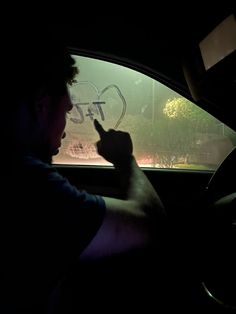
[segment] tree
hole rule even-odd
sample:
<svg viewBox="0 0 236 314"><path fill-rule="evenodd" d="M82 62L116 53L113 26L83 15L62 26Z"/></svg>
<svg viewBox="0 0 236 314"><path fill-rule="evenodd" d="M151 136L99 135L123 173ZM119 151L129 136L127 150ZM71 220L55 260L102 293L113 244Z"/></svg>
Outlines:
<svg viewBox="0 0 236 314"><path fill-rule="evenodd" d="M169 118L176 121L180 121L183 123L190 123L195 132L199 131L202 132L208 132L212 130L216 130L216 119L212 116L188 100L182 97L178 97L171 100L168 100L162 112Z"/></svg>
<svg viewBox="0 0 236 314"><path fill-rule="evenodd" d="M157 123L154 130L155 137L158 147L155 148L159 159L159 163L166 167L173 167L174 163L181 160L187 164L190 156L190 155L197 154L199 147L198 143L203 136L203 134L209 134L213 132L217 132L217 120L195 105L186 99L181 97L178 97L168 100L163 110L163 116Z"/></svg>

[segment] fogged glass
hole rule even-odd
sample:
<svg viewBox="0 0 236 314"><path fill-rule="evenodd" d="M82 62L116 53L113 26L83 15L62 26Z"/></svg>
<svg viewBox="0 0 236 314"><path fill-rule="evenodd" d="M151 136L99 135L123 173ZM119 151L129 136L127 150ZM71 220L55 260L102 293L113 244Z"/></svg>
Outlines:
<svg viewBox="0 0 236 314"><path fill-rule="evenodd" d="M236 133L219 121L177 93L162 84L143 74L125 67L96 59L78 56L73 56L80 71L75 84L69 88L72 101L74 106L67 119L66 137L63 141L59 154L54 157L54 163L61 164L111 165L97 154L95 144L100 139L93 125L94 118L98 120L106 130L113 128L128 131L131 135L134 145L134 153L140 166L159 168L204 169L215 169L236 144Z"/></svg>

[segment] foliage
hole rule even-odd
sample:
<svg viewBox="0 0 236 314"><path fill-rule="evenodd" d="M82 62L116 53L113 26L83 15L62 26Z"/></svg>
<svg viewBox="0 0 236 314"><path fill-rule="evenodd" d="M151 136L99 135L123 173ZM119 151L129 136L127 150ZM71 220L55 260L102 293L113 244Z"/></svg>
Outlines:
<svg viewBox="0 0 236 314"><path fill-rule="evenodd" d="M194 154L198 154L199 147L198 143L202 137L212 133L217 132L218 129L216 121L218 121L186 99L181 97L168 100L163 110L163 116L157 123L154 130L155 137L158 144L159 145L158 152L159 163L165 167L173 167L176 162L180 160L185 163L189 163L189 157Z"/></svg>
<svg viewBox="0 0 236 314"><path fill-rule="evenodd" d="M147 163L151 163L155 166L172 168L181 163L186 165L198 160L200 165L203 162L199 156L203 156L207 154L207 146L201 145L211 140L219 138L223 133L229 132L228 128L222 129L222 124L213 117L186 99L181 97L177 97L167 101L162 111L158 116L155 121L147 118L140 114L134 115L127 114L118 129L126 131L130 133L134 144L134 152L137 158L148 160Z"/></svg>
<svg viewBox="0 0 236 314"><path fill-rule="evenodd" d="M178 122L184 123L189 125L193 128L195 132L198 131L202 131L209 132L209 128L216 128L216 122L215 124L216 119L209 114L208 114L203 110L186 99L181 97L180 97L169 100L168 100L163 110L163 113L169 118Z"/></svg>
<svg viewBox="0 0 236 314"><path fill-rule="evenodd" d="M145 154L149 151L148 147L149 147L151 139L151 127L150 120L149 120L145 117L139 114L135 115L133 115L127 114L125 118L122 122L119 128L130 133L131 136L133 141L135 154L137 157L141 156Z"/></svg>

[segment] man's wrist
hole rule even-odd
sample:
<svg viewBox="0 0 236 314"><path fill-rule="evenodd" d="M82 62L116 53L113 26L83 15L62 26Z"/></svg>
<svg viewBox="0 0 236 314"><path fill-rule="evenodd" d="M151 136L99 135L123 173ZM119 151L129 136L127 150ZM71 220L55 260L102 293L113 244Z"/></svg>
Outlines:
<svg viewBox="0 0 236 314"><path fill-rule="evenodd" d="M132 166L135 162L136 163L135 159L133 155L128 155L130 156L125 156L124 158L118 159L120 160L113 163L114 167L118 170L129 170Z"/></svg>

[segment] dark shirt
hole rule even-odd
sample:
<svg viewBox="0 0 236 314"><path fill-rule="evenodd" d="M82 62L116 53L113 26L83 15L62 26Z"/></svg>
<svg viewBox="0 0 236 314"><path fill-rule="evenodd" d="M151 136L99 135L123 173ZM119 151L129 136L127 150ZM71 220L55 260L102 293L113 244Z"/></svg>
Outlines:
<svg viewBox="0 0 236 314"><path fill-rule="evenodd" d="M38 308L39 313L47 303L49 295L57 283L75 264L81 252L85 248L95 235L102 223L105 211L105 204L103 199L99 196L89 194L74 187L51 166L31 156L27 156L19 162L15 162L13 174L4 177L2 192L2 204L6 204L2 207L0 220L1 232L1 268L0 272L1 280L1 298L7 304L16 304L28 308L30 314L32 306Z"/></svg>

